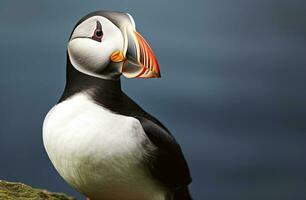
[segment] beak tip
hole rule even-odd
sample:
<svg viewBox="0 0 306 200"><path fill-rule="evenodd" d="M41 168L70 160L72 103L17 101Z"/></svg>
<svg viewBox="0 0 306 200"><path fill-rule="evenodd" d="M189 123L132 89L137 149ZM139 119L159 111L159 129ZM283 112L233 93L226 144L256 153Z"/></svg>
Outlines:
<svg viewBox="0 0 306 200"><path fill-rule="evenodd" d="M158 70L158 72L152 72L152 74L151 78L161 78L161 74Z"/></svg>

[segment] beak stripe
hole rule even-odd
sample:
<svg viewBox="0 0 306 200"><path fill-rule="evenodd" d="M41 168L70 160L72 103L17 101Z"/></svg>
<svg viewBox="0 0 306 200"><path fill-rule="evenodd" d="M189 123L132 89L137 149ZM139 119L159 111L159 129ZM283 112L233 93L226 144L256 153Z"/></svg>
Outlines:
<svg viewBox="0 0 306 200"><path fill-rule="evenodd" d="M141 71L136 77L140 77L145 73L147 69L144 67L143 67Z"/></svg>
<svg viewBox="0 0 306 200"><path fill-rule="evenodd" d="M145 46L142 40L140 40L141 46L140 44L143 56L143 65L147 67L151 67L148 65L148 57L149 55L146 48L144 48Z"/></svg>
<svg viewBox="0 0 306 200"><path fill-rule="evenodd" d="M140 41L141 45L140 44L142 53L143 56L142 59L142 63L144 66L148 66L147 63L147 55L148 57L146 49L144 48L143 43L144 42Z"/></svg>
<svg viewBox="0 0 306 200"><path fill-rule="evenodd" d="M142 63L147 70L144 71L150 72L153 72L154 75L152 76L160 76L160 72L159 68L158 63L154 54L154 53L147 42L146 41L140 34L135 31L135 34L137 39L139 43L139 48L141 51L142 55L143 55L141 60L142 62ZM140 76L144 73L137 75Z"/></svg>
<svg viewBox="0 0 306 200"><path fill-rule="evenodd" d="M132 31L128 32L129 36L129 40L133 41L132 42L128 44L130 45L127 50L128 55L126 60L124 62L122 68L122 74L129 78L158 78L160 77L160 73L159 66L153 51L149 45L146 41L139 33L134 30L130 30Z"/></svg>

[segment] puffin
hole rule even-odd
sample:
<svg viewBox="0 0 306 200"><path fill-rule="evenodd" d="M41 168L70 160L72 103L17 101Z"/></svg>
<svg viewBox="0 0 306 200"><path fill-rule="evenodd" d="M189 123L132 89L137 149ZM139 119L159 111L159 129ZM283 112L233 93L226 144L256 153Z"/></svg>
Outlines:
<svg viewBox="0 0 306 200"><path fill-rule="evenodd" d="M43 125L43 143L48 156L55 168L65 181L89 200L191 200L191 196L188 187L192 180L189 168L180 146L167 128L157 119L143 109L122 91L120 79L121 75L130 78L160 78L159 64L153 51L142 35L136 31L135 22L131 15L127 13L111 11L95 11L81 18L74 27L69 39L67 47L66 84L62 95L57 103L46 115Z"/></svg>

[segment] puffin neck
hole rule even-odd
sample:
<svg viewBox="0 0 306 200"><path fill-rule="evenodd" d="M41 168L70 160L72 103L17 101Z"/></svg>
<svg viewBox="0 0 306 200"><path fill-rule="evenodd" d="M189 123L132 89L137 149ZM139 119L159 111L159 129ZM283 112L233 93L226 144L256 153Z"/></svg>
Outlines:
<svg viewBox="0 0 306 200"><path fill-rule="evenodd" d="M81 93L86 93L97 103L106 107L112 108L112 107L120 105L122 100L122 94L120 77L115 80L108 80L87 75L75 69L72 65L68 57L67 58L67 65L66 84L65 89L58 103L59 103L76 94Z"/></svg>

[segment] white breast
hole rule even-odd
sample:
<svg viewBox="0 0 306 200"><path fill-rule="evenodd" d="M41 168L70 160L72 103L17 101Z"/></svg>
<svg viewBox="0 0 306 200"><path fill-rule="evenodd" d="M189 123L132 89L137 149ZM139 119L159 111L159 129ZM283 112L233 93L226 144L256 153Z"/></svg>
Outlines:
<svg viewBox="0 0 306 200"><path fill-rule="evenodd" d="M161 200L165 199L166 193L166 189L154 180L142 162L141 162L149 152L145 150L144 145L148 145L148 140L139 121L131 117L116 114L96 104L85 93L74 95L74 96L62 102L51 109L45 119L43 129L43 137L44 145L51 161L57 170L66 181L82 193L96 200L103 199L124 199Z"/></svg>

